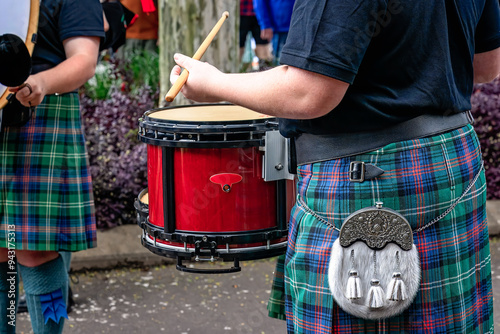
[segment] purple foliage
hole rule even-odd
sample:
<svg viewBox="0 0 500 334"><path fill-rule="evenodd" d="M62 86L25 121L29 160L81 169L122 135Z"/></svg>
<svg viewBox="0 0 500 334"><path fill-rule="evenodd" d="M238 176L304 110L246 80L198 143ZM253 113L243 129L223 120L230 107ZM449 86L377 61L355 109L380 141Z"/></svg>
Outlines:
<svg viewBox="0 0 500 334"><path fill-rule="evenodd" d="M113 227L118 225L135 223L135 210L133 204L135 199L141 190L147 187L147 164L146 145L137 140L138 124L138 119L146 111L155 107L154 105L157 100L158 92L152 92L149 87L144 86L133 96L121 91L116 91L111 94L111 98L104 100L93 100L82 93L81 98L81 107L86 136L96 209L97 227L102 229Z"/></svg>
<svg viewBox="0 0 500 334"><path fill-rule="evenodd" d="M500 158L500 79L496 78L492 83L476 85L471 101L472 103L472 110L475 120L475 128L479 138L485 163L485 170L488 189L487 194L488 199L500 199L500 168L499 164Z"/></svg>

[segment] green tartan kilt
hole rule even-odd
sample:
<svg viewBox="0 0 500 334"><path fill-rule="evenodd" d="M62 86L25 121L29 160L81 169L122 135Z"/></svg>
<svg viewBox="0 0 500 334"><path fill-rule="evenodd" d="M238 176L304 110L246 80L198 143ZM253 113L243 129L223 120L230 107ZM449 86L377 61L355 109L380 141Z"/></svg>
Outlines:
<svg viewBox="0 0 500 334"><path fill-rule="evenodd" d="M96 247L96 230L93 193L80 112L78 95L74 93L46 96L27 124L21 127L4 128L0 134L0 247L42 251L77 251Z"/></svg>
<svg viewBox="0 0 500 334"><path fill-rule="evenodd" d="M343 333L347 334L358 333L493 333L493 298L491 280L491 263L485 207L486 191L484 172L481 168L481 154L478 139L471 125L437 136L391 144L379 150L351 157L300 166L298 172L298 202L292 210L289 229L287 255L279 259L268 309L271 317L286 318L288 333ZM419 252L422 271L420 289L411 306L400 315L378 321L363 320L346 313L335 302L329 289L327 272L332 246L345 219L351 213L362 208L373 206L376 201L382 201L384 206L398 211L407 218L414 232L414 242ZM351 161L362 161L374 164L386 172L373 180L358 183L349 181L349 165ZM446 212L456 201L456 205L450 213L436 223L429 226L429 222Z"/></svg>

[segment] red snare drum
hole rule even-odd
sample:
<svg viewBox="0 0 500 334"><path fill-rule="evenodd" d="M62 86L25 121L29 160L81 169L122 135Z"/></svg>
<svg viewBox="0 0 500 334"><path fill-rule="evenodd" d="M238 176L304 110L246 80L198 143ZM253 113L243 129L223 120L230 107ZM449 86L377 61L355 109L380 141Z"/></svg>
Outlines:
<svg viewBox="0 0 500 334"><path fill-rule="evenodd" d="M214 261L218 259L235 261L234 268L211 271L216 273L240 271L239 260L249 260L265 258L282 254L286 251L287 233L287 214L294 201L292 181L282 180L266 182L263 178L264 140L267 131L277 131L276 119L239 106L219 104L188 106L159 109L146 112L140 120L139 139L148 144L148 219L144 218L145 203L140 197L136 203L140 227L144 228L143 245L154 253L179 259L177 269L185 271L204 272L208 271L186 268L181 260Z"/></svg>

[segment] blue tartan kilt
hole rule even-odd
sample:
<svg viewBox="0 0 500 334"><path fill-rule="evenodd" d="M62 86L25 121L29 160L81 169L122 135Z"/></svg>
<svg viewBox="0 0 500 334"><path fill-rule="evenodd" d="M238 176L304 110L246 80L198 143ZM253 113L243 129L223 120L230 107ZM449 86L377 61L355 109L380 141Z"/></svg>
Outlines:
<svg viewBox="0 0 500 334"><path fill-rule="evenodd" d="M485 207L486 199L486 187L479 143L472 126L464 127L438 136L395 143L375 151L355 156L300 166L298 170L298 201L292 210L289 230L288 247L283 268L278 268L277 273L284 272L285 313L288 333L493 333L493 303L488 232ZM420 288L414 301L408 309L398 316L378 321L365 320L351 316L338 307L330 293L327 274L332 246L345 218L361 208L373 206L378 201L382 201L385 207L398 211L408 220L413 230L424 228L414 234L414 242L419 252L422 271ZM385 171L382 175L372 180L359 183L349 181L349 166L351 161L361 161L373 164ZM465 192L457 205L447 216L430 226L426 225L447 210ZM284 285L278 279L273 286L279 288ZM469 191L464 191L479 174Z"/></svg>

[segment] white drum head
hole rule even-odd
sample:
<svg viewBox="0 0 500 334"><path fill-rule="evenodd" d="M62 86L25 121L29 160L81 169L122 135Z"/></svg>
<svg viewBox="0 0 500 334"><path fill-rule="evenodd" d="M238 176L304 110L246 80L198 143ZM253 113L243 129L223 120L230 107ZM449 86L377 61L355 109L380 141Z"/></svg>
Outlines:
<svg viewBox="0 0 500 334"><path fill-rule="evenodd" d="M273 116L262 114L254 111L250 109L235 105L222 105L196 105L188 107L171 108L157 111L149 114L149 118L164 120L182 122L220 122L243 121L260 119L273 118Z"/></svg>

